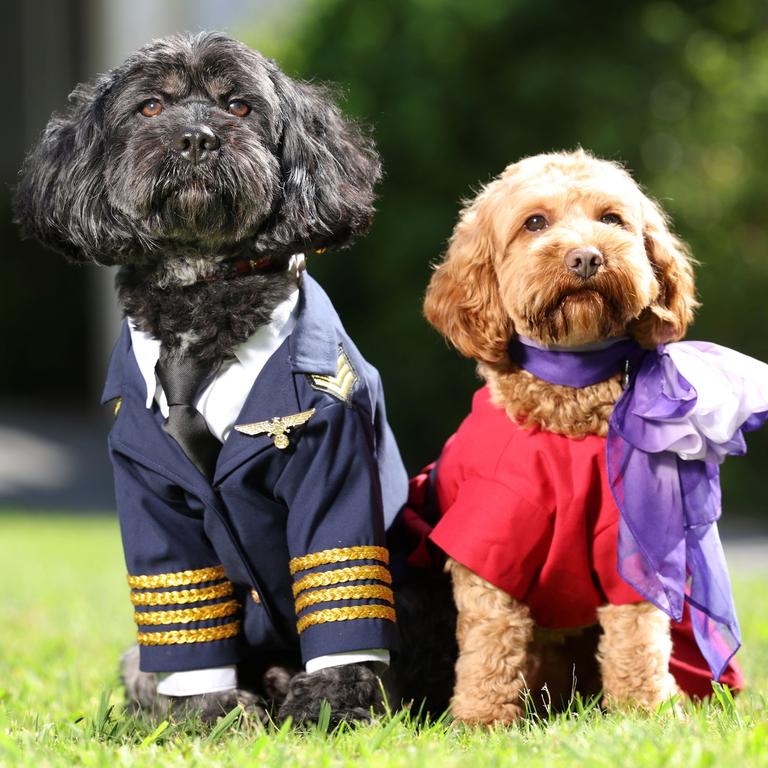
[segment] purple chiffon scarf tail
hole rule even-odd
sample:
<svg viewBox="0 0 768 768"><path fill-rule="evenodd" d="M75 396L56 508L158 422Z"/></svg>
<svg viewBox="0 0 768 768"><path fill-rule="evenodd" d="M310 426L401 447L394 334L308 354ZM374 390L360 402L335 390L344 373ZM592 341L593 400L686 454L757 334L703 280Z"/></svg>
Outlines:
<svg viewBox="0 0 768 768"><path fill-rule="evenodd" d="M627 385L610 418L607 442L607 462L610 486L619 511L618 569L622 577L650 602L679 622L686 600L689 604L696 641L716 681L742 643L729 577L717 527L721 506L718 465L729 455L740 455L747 451L743 433L761 426L768 417L768 365L732 350L706 342L677 342L644 352L632 338L619 338L581 348L556 348L543 346L529 338L515 337L508 343L509 358L522 368L551 383L574 387L589 386L629 368Z"/></svg>
<svg viewBox="0 0 768 768"><path fill-rule="evenodd" d="M745 452L743 432L759 427L768 417L768 366L716 345L681 341L645 354L632 372L629 386L611 414L607 444L607 461L610 485L620 513L618 552L620 575L643 596L678 622L682 617L684 601L688 600L696 641L714 677L717 681L742 642L734 606L729 576L717 528L721 504L718 464L728 455ZM696 380L697 388L683 375L682 370Z"/></svg>

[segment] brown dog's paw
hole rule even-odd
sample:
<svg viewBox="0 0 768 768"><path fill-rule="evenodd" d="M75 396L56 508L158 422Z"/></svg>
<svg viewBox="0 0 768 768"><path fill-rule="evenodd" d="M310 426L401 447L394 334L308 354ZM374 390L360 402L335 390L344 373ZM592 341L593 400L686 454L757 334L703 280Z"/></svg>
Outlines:
<svg viewBox="0 0 768 768"><path fill-rule="evenodd" d="M492 726L496 724L510 724L524 717L525 710L522 704L506 703L496 703L491 708L488 701L464 702L453 701L450 711L454 721L473 726Z"/></svg>

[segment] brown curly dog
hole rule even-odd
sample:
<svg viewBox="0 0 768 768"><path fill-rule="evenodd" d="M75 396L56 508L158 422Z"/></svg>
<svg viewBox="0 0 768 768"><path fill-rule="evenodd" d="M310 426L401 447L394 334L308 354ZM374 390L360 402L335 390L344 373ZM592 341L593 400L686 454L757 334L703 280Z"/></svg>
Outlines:
<svg viewBox="0 0 768 768"><path fill-rule="evenodd" d="M610 413L622 390L621 375L581 389L547 383L511 363L506 346L516 333L542 344L571 347L629 334L647 349L683 337L697 305L691 262L686 246L670 232L663 211L643 193L624 168L581 151L532 156L510 166L463 209L444 259L431 278L424 309L427 320L464 355L478 361L478 371L489 387L492 403L523 427L540 429L577 439L592 435L606 436ZM523 714L526 691L568 696L576 673L580 689L594 694L602 689L607 706L632 705L650 710L678 691L669 670L671 644L668 617L647 602L598 607L594 626L561 631L537 626L525 601L513 598L454 560L448 561L457 609L459 654L451 712L457 719L478 723L513 720Z"/></svg>

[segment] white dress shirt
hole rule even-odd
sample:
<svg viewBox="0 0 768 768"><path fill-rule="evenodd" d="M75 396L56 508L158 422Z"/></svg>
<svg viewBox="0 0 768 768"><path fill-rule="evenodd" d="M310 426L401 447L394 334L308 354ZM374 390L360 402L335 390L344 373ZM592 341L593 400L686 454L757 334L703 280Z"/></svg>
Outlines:
<svg viewBox="0 0 768 768"><path fill-rule="evenodd" d="M298 286L290 296L276 307L272 314L270 323L258 328L251 337L234 349L234 358L224 363L212 381L198 396L195 406L205 419L211 433L222 442L226 440L261 369L294 329L298 310L299 291ZM237 688L236 666L232 666L177 672L158 676L158 693L171 696L188 696ZM148 334L138 330L129 318L129 326L134 354L147 389L146 407L150 410L156 401L163 416L167 417L169 412L166 398L155 372L160 352L160 342ZM312 672L329 667L369 661L388 665L390 656L387 649L367 649L359 651L330 654L307 660L306 671Z"/></svg>

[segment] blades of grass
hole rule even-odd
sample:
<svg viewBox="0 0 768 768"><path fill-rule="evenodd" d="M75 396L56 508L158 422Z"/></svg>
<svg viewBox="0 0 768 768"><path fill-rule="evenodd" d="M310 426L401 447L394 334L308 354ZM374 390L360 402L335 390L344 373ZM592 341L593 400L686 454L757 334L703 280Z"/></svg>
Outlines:
<svg viewBox="0 0 768 768"><path fill-rule="evenodd" d="M169 728L170 724L168 720L165 720L160 723L154 731L141 742L140 748L146 748L158 740L161 735Z"/></svg>
<svg viewBox="0 0 768 768"><path fill-rule="evenodd" d="M286 720L283 721L279 728L277 732L276 737L278 741L284 741L292 735L293 718L289 716Z"/></svg>
<svg viewBox="0 0 768 768"><path fill-rule="evenodd" d="M330 704L327 700L323 700L321 703L317 721L314 730L319 734L324 734L328 732L332 713Z"/></svg>
<svg viewBox="0 0 768 768"><path fill-rule="evenodd" d="M238 706L229 712L226 716L219 720L205 740L206 745L216 743L233 724L239 721L242 714L242 708Z"/></svg>
<svg viewBox="0 0 768 768"><path fill-rule="evenodd" d="M737 724L740 728L742 725L742 721L736 707L732 692L728 686L713 681L712 686L713 694L726 717Z"/></svg>
<svg viewBox="0 0 768 768"><path fill-rule="evenodd" d="M431 722L428 714L426 721L427 730L431 732L437 732L442 731L446 732L450 729L452 721L452 716L449 709L447 709Z"/></svg>
<svg viewBox="0 0 768 768"><path fill-rule="evenodd" d="M382 697L382 701L384 712L385 718L388 719L392 717L392 711L386 690L381 677L377 678L379 687Z"/></svg>
<svg viewBox="0 0 768 768"><path fill-rule="evenodd" d="M127 737L130 733L134 733L136 729L136 723L134 718L127 715L123 712L121 717L115 721L114 727L110 735L110 741L117 742L121 741Z"/></svg>
<svg viewBox="0 0 768 768"><path fill-rule="evenodd" d="M21 750L15 740L9 735L7 735L0 729L0 756L3 755L16 758L20 758L21 754Z"/></svg>
<svg viewBox="0 0 768 768"><path fill-rule="evenodd" d="M111 691L106 688L101 694L95 716L92 720L89 730L89 737L94 738L101 739L104 735L111 718L112 708L110 704Z"/></svg>
<svg viewBox="0 0 768 768"><path fill-rule="evenodd" d="M680 717L682 713L680 702L680 698L678 695L674 695L663 701L656 707L656 715L661 718L670 717L676 719Z"/></svg>
<svg viewBox="0 0 768 768"><path fill-rule="evenodd" d="M407 709L401 709L374 732L368 742L368 750L372 753L379 749L388 739L392 732L405 721L409 714Z"/></svg>

